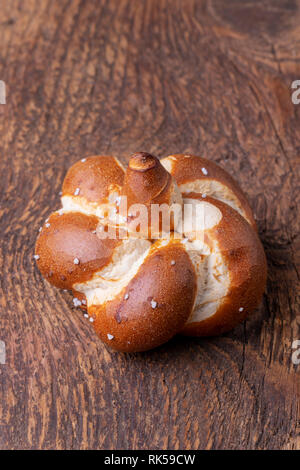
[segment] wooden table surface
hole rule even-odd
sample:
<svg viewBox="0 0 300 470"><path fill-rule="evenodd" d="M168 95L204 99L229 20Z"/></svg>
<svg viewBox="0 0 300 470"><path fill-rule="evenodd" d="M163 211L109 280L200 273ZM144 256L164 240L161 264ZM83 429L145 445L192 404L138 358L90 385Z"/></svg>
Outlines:
<svg viewBox="0 0 300 470"><path fill-rule="evenodd" d="M6 349L6 363L0 365L0 448L8 449L300 449L300 366L292 363L293 341L300 339L299 292L299 174L296 167L300 154L300 106L292 103L291 81L300 79L300 0L227 1L49 0L0 0L0 79L6 83L6 105L0 105L0 207L1 259L0 338ZM269 269L267 290L261 308L246 322L230 333L214 339L191 339L179 337L151 352L132 355L112 353L99 341L80 310L73 308L71 295L51 287L42 278L33 261L33 250L39 227L50 212L59 206L59 192L67 167L82 157L97 154L113 154L126 161L131 153L143 150L162 157L172 153L190 152L207 157L219 163L237 178L248 195L254 209L267 255Z"/></svg>

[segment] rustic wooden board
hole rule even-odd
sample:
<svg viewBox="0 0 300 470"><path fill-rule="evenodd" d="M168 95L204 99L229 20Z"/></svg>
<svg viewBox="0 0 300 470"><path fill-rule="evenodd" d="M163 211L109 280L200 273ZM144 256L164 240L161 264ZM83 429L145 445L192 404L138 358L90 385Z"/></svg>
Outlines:
<svg viewBox="0 0 300 470"><path fill-rule="evenodd" d="M296 167L300 154L300 107L291 102L291 81L300 78L300 0L223 1L53 0L0 0L0 79L7 83L7 105L0 105L0 169L1 293L0 339L6 343L6 364L0 365L0 447L4 449L148 449L300 449L300 367L291 362L293 340L300 339L299 298L299 191ZM125 355L110 352L99 341L79 310L72 308L71 296L50 286L43 280L32 259L34 245L39 227L48 214L58 206L60 187L67 168L78 159L93 154L114 154L125 161L132 151L148 151L161 156L176 152L192 152L218 161L239 180L254 207L269 266L268 287L262 306L253 317L230 334L207 340L177 338L157 350L145 354Z"/></svg>

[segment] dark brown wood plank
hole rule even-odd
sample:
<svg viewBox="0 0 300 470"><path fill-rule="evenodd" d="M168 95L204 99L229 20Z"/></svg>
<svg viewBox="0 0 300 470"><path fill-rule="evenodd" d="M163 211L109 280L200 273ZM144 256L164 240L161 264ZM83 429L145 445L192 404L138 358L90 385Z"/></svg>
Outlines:
<svg viewBox="0 0 300 470"><path fill-rule="evenodd" d="M44 0L0 0L0 79L6 81L7 105L0 105L0 205L1 260L0 339L6 343L6 365L0 365L0 448L71 449L156 449L300 449L300 367L291 362L293 340L300 339L299 297L299 173L300 135L299 131L300 107L291 103L291 82L300 78L300 0L205 1ZM67 168L78 159L91 154L112 153L126 161L132 151L148 151L161 156L176 152L194 152L219 162L238 179L252 202L268 258L269 276L267 291L261 309L243 325L223 337L205 340L177 338L160 348L145 354L127 355L110 352L100 343L80 311L73 309L70 295L50 287L42 278L32 260L33 248L39 227L48 214L58 206L60 187Z"/></svg>

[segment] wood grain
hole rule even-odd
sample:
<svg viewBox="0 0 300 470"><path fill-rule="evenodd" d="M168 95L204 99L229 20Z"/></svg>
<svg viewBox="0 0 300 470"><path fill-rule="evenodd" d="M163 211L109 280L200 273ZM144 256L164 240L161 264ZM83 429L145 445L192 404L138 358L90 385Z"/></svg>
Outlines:
<svg viewBox="0 0 300 470"><path fill-rule="evenodd" d="M0 449L300 449L300 367L291 362L293 340L300 339L299 294L299 204L300 108L291 102L291 82L300 78L300 0L223 1L53 0L0 0L0 78L6 82L7 105L0 105L0 205L1 258L0 339L6 343L6 365L0 365ZM37 230L47 215L59 205L59 191L67 168L78 159L93 154L113 154L126 161L130 153L141 150L164 156L172 153L189 152L202 155L220 163L237 178L248 195L256 214L269 265L268 287L262 306L250 320L223 337L205 340L177 338L160 348L145 354L128 355L109 352L99 341L79 310L72 307L70 294L52 288L43 280L32 259Z"/></svg>

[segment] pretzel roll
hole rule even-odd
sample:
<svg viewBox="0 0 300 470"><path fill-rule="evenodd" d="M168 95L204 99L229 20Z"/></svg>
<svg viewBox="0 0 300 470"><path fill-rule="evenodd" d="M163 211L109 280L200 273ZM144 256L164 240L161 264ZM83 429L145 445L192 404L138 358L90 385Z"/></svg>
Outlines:
<svg viewBox="0 0 300 470"><path fill-rule="evenodd" d="M167 232L174 230L181 220L182 196L175 181L160 163L159 159L154 156L144 152L140 152L133 155L130 159L128 167L125 176L124 184L121 194L127 198L127 203L128 213L127 224L129 232L135 232L138 220L140 235L157 239L162 230ZM155 218L151 208L157 209L161 205L162 212ZM173 209L177 205L177 218ZM162 220L168 223L166 228Z"/></svg>
<svg viewBox="0 0 300 470"><path fill-rule="evenodd" d="M124 178L124 170L118 159L112 156L92 156L94 157L85 158L74 164L68 171L63 183L62 202L64 210L78 211L82 211L88 214L93 214L102 217L113 207L116 200L119 195Z"/></svg>
<svg viewBox="0 0 300 470"><path fill-rule="evenodd" d="M193 265L184 247L180 242L172 240L167 242L158 241L154 244L138 259L134 265L125 264L132 267L116 279L109 273L99 272L92 281L76 286L77 290L84 292L87 298L89 313L94 320L93 324L97 333L103 341L115 350L127 352L144 351L161 345L181 330L190 315L194 302L196 290L196 277ZM148 241L139 239L135 241L145 243Z"/></svg>
<svg viewBox="0 0 300 470"><path fill-rule="evenodd" d="M258 306L265 288L266 280L266 260L263 248L257 234L240 214L222 201L209 197L204 199L197 193L183 194L184 204L198 204L203 206L204 218L203 232L190 230L188 234L189 238L185 245L193 263L197 274L197 295L193 311L182 331L184 335L199 336L207 336L218 335L228 331L242 321Z"/></svg>
<svg viewBox="0 0 300 470"><path fill-rule="evenodd" d="M84 315L93 325L98 336L113 349L126 352L144 351L161 345L178 333L194 336L208 336L221 334L233 328L256 308L264 291L266 280L266 261L263 249L258 237L252 212L244 195L232 178L215 163L192 155L172 155L160 161L155 156L141 152L131 156L126 173L116 157L98 156L82 159L70 168L63 183L62 208L52 214L40 229L34 257L43 276L57 287L73 290L73 304L87 309ZM155 238L161 239L153 243Z"/></svg>
<svg viewBox="0 0 300 470"><path fill-rule="evenodd" d="M44 225L37 240L35 252L38 266L42 274L49 282L57 287L68 289L73 289L73 283L84 282L91 278L94 272L102 268L110 262L114 250L122 241L118 239L99 239L96 232L99 220L96 216L89 216L79 212L70 212L60 215L60 211L52 214Z"/></svg>
<svg viewBox="0 0 300 470"><path fill-rule="evenodd" d="M161 163L171 174L175 179L182 193L187 193L192 192L211 196L229 205L238 212L256 229L256 223L252 211L245 195L236 182L225 170L215 163L209 160L193 155L175 154L162 159Z"/></svg>

